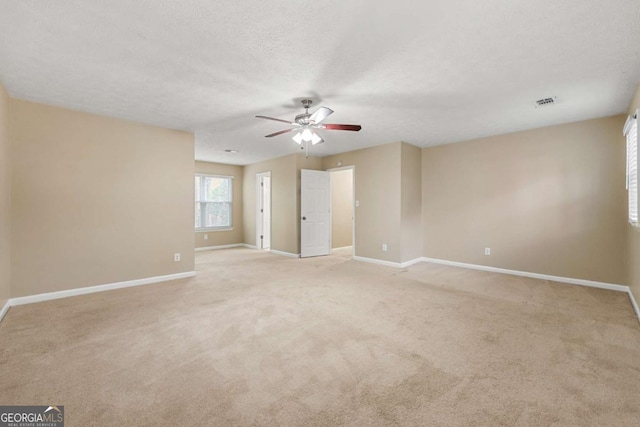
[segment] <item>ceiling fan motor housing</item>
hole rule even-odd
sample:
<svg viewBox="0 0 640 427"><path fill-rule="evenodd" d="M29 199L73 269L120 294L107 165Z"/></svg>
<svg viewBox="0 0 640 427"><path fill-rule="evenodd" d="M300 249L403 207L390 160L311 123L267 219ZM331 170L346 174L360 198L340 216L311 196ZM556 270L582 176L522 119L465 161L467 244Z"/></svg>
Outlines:
<svg viewBox="0 0 640 427"><path fill-rule="evenodd" d="M302 113L304 114L300 114L295 117L295 122L300 125L304 126L309 124L310 123L309 118L312 115L308 113Z"/></svg>

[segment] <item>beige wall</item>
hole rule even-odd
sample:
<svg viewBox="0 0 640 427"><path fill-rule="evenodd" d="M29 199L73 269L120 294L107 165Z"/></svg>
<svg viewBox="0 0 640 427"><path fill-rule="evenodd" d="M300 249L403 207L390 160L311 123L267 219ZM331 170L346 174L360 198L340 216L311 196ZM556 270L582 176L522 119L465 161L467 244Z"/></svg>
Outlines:
<svg viewBox="0 0 640 427"><path fill-rule="evenodd" d="M640 303L640 228L632 226L627 223L626 228L627 240L628 244L627 251L627 271L629 280L629 284L636 300ZM629 109L629 114L634 114L638 108L640 110L640 86L638 86ZM624 203L625 213L628 208L628 202L626 199Z"/></svg>
<svg viewBox="0 0 640 427"><path fill-rule="evenodd" d="M422 257L422 220L422 162L421 149L406 143L401 143L401 150L401 259L402 263Z"/></svg>
<svg viewBox="0 0 640 427"><path fill-rule="evenodd" d="M271 171L271 201L272 209L271 216L272 220L271 229L271 249L294 254L299 253L297 240L296 187L296 169L297 165L296 154L282 157L245 166L243 172L243 212L244 242L250 245L256 245L256 173Z"/></svg>
<svg viewBox="0 0 640 427"><path fill-rule="evenodd" d="M359 207L355 207L355 252L356 256L376 259L393 262L400 262L402 257L401 248L401 143L398 142L321 158L323 170L339 167L338 162L343 166L355 166L355 198L359 203ZM382 243L388 244L387 252L382 251Z"/></svg>
<svg viewBox="0 0 640 427"><path fill-rule="evenodd" d="M331 234L332 248L337 248L351 246L353 237L352 233L353 229L352 225L353 211L353 169L332 171L330 175L331 183Z"/></svg>
<svg viewBox="0 0 640 427"><path fill-rule="evenodd" d="M194 270L193 211L194 137L190 134L23 101L10 99L10 136L12 155L12 247L11 294L15 297L190 271ZM182 262L173 262L173 253L182 253Z"/></svg>
<svg viewBox="0 0 640 427"><path fill-rule="evenodd" d="M229 176L233 176L233 190L232 216L233 230L209 231L195 232L195 248L217 246L235 244L239 244L244 242L242 218L243 200L242 194L243 184L243 166L231 165L207 162L195 161L195 173ZM209 238L205 240L205 235Z"/></svg>
<svg viewBox="0 0 640 427"><path fill-rule="evenodd" d="M10 243L11 219L11 209L10 205L11 201L11 190L10 177L11 173L10 156L10 147L8 131L8 111L9 97L0 82L0 311L10 297L10 255L11 247Z"/></svg>
<svg viewBox="0 0 640 427"><path fill-rule="evenodd" d="M242 167L193 161L193 135L11 99L0 89L0 187L0 207L6 210L11 200L13 259L9 266L9 239L2 239L0 262L7 264L0 274L0 304L9 297L10 266L13 297L193 270L193 213L193 172L234 176L234 231L209 233L207 242L196 232L195 247L242 243L255 244L255 174L269 170L272 174L272 249L295 254L300 253L300 170L355 165L355 194L356 255L394 262L406 261L422 256L614 283L630 283L636 295L640 294L640 270L631 260L640 258L640 232L626 225L626 193L619 183L624 181L624 142L620 130L625 117L619 116L422 149L401 142L321 158L295 154ZM9 198L9 140L11 144L13 196ZM3 214L0 230L8 234L10 214ZM2 130L10 120L10 138L2 137ZM183 261L173 263L173 252L181 252ZM640 105L640 88L630 109ZM483 256L484 246L492 247L492 256ZM334 233L334 247L343 245ZM7 121L7 101L11 106Z"/></svg>
<svg viewBox="0 0 640 427"><path fill-rule="evenodd" d="M626 209L624 181L625 177L625 143L621 132L625 116L615 116L423 149L423 234L424 254L428 257L552 275L622 284L627 282L625 271ZM484 247L491 247L491 256L483 256Z"/></svg>

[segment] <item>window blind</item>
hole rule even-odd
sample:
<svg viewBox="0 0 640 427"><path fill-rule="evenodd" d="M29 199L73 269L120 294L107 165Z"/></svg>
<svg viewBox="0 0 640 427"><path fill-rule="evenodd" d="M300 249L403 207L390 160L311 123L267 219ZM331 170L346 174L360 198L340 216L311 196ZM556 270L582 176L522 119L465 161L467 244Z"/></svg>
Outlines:
<svg viewBox="0 0 640 427"><path fill-rule="evenodd" d="M627 183L629 206L629 221L631 224L638 225L638 126L637 111L634 116L630 116L625 125L624 132L626 137L627 147Z"/></svg>

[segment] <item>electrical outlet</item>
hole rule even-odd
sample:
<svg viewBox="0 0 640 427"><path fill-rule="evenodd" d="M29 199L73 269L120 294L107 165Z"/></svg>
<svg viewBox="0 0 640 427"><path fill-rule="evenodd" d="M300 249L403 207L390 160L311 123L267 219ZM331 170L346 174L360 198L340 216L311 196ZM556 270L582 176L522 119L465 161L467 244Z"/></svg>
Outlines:
<svg viewBox="0 0 640 427"><path fill-rule="evenodd" d="M181 256L180 253L175 253L174 256L174 262L179 262L181 260Z"/></svg>
<svg viewBox="0 0 640 427"><path fill-rule="evenodd" d="M204 240L208 240L208 234L204 234Z"/></svg>
<svg viewBox="0 0 640 427"><path fill-rule="evenodd" d="M359 207L359 200L356 200L355 202L355 206L358 207Z"/></svg>
<svg viewBox="0 0 640 427"><path fill-rule="evenodd" d="M384 243L382 245L382 251L387 251L387 245L388 244Z"/></svg>
<svg viewBox="0 0 640 427"><path fill-rule="evenodd" d="M487 246L484 250L484 255L486 256L490 256L491 254L491 249L488 247Z"/></svg>

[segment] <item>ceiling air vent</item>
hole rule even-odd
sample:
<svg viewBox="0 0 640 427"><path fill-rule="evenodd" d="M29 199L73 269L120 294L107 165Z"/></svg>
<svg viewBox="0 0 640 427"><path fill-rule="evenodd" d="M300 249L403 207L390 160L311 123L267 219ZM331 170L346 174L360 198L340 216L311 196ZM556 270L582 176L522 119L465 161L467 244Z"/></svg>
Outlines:
<svg viewBox="0 0 640 427"><path fill-rule="evenodd" d="M535 101L535 108L539 108L553 105L557 103L557 97L548 97L550 98L545 98Z"/></svg>

